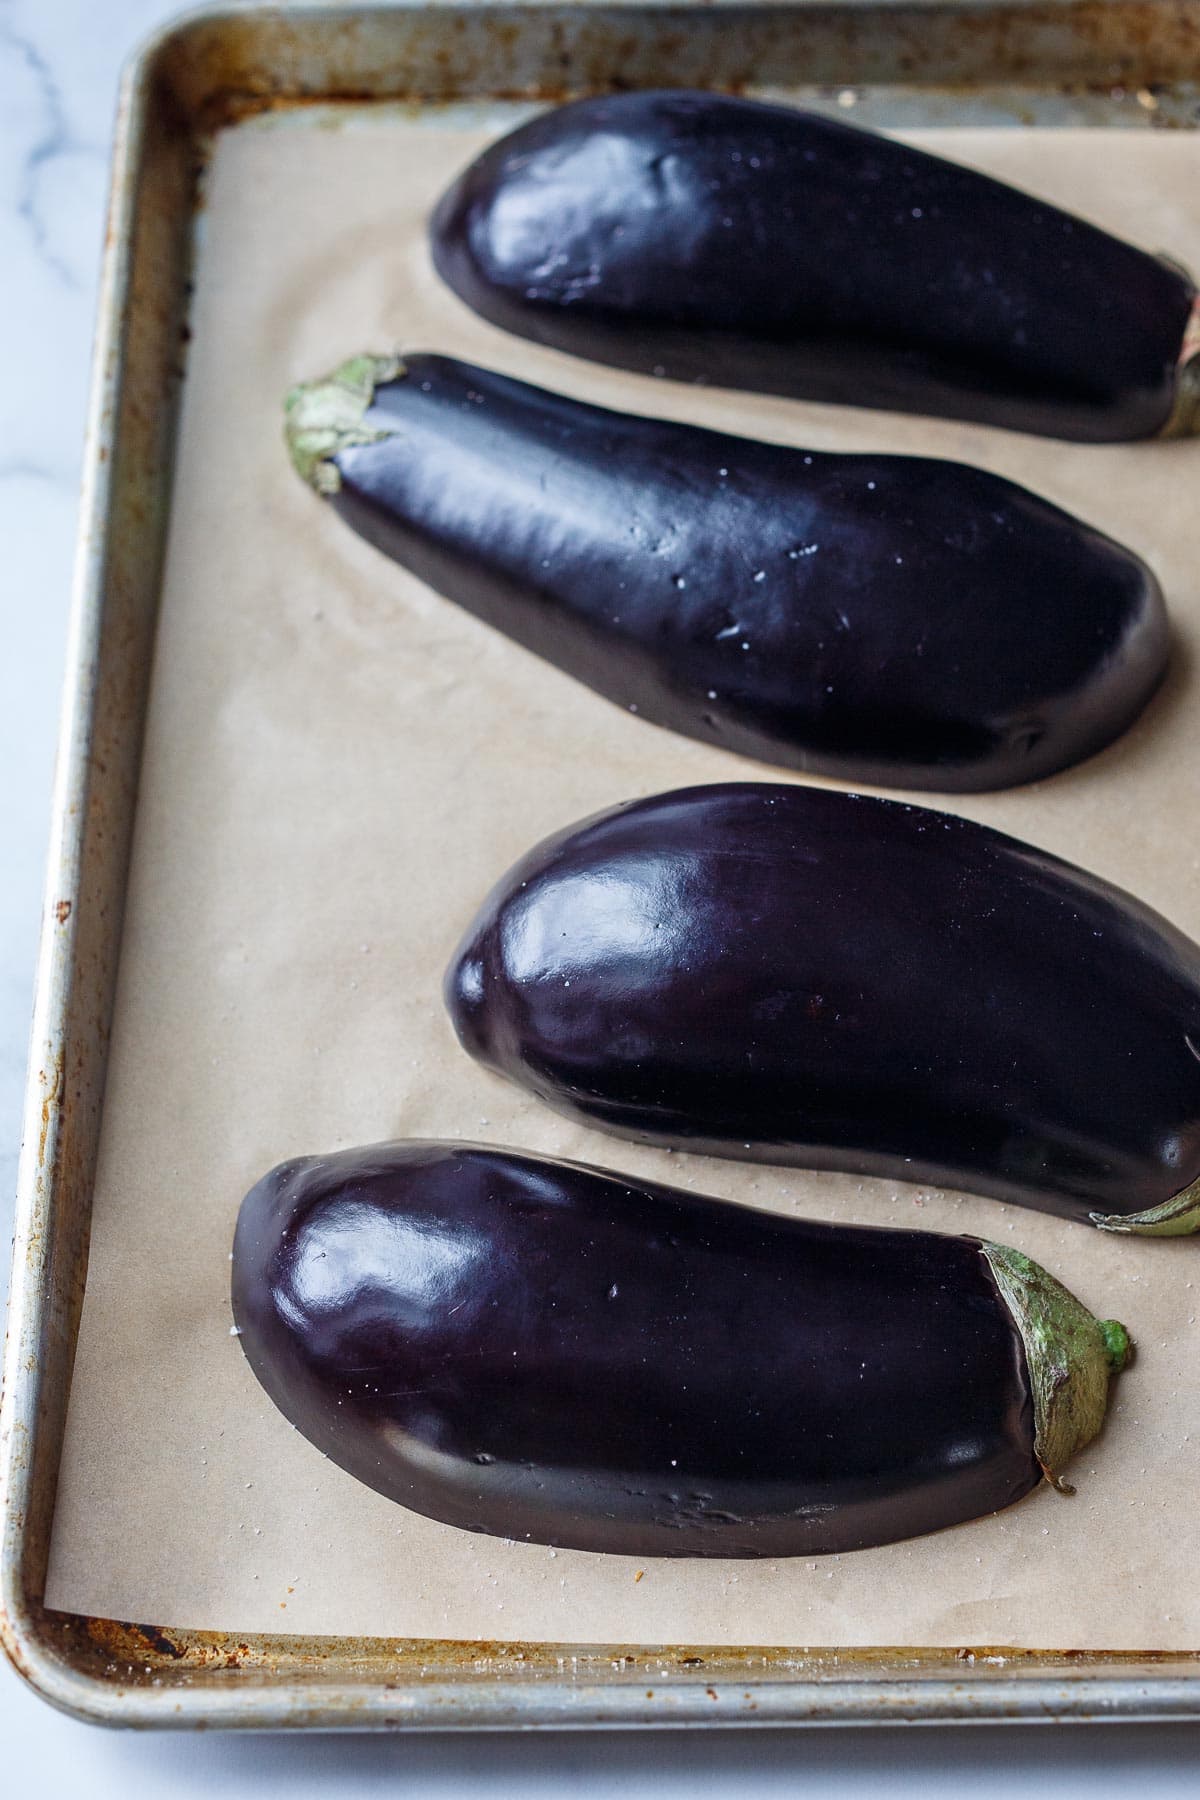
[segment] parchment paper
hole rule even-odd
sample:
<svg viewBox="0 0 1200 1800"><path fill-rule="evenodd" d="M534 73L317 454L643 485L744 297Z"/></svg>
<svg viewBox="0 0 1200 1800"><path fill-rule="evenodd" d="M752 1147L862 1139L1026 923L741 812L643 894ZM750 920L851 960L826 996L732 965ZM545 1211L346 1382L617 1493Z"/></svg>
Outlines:
<svg viewBox="0 0 1200 1800"><path fill-rule="evenodd" d="M1200 795L1200 443L1089 449L974 428L654 383L536 349L473 318L434 278L424 250L423 216L449 176L515 115L393 114L328 128L268 118L222 135L205 210L169 552L108 1081L90 1266L46 1596L50 1606L194 1629L639 1642L1200 1649L1200 1328L1200 1241L1138 1244L999 1204L886 1182L740 1166L643 1150L570 1125L477 1068L458 1050L439 1003L440 976L459 932L492 880L542 834L614 801L678 784L775 774L629 717L469 618L359 542L292 474L279 441L283 391L363 348L447 349L585 397L804 445L934 451L1013 475L1137 547L1163 578L1179 637L1168 688L1120 746L1038 788L940 803L1051 848L1130 888L1200 937L1197 800ZM823 1217L1010 1237L1138 1340L1102 1439L1075 1463L1076 1499L1043 1488L1006 1513L905 1545L816 1561L706 1563L593 1556L463 1534L398 1509L325 1461L264 1398L230 1332L227 1258L241 1194L282 1157L403 1135L468 1136L606 1164L756 1204ZM1189 133L1014 131L920 133L920 141L1031 187L1142 243L1200 267L1200 143Z"/></svg>

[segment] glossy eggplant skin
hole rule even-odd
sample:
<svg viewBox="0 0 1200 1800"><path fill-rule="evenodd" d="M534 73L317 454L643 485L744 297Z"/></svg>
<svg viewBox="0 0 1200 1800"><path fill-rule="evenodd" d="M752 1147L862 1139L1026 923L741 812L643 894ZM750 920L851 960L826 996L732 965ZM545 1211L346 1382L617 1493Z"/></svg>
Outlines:
<svg viewBox="0 0 1200 1800"><path fill-rule="evenodd" d="M1098 878L973 822L899 803L797 786L735 784L685 789L618 807L537 846L491 893L454 956L444 988L453 1023L468 1052L564 1113L623 1136L704 1153L938 1183L1082 1219L1126 1220L1181 1196L1200 1175L1200 950L1149 908Z"/></svg>
<svg viewBox="0 0 1200 1800"><path fill-rule="evenodd" d="M1140 560L1099 532L998 476L951 462L901 457L807 453L672 423L612 413L440 355L415 355L401 378L377 386L363 425L378 440L340 450L332 504L358 533L468 610L643 719L766 762L857 781L954 791L1000 787L1041 778L1102 748L1130 724L1161 680L1169 654L1167 618L1156 579Z"/></svg>
<svg viewBox="0 0 1200 1800"><path fill-rule="evenodd" d="M1088 442L1147 438L1164 430L1176 404L1179 368L1196 288L1182 271L995 179L836 120L783 107L699 92L652 91L585 100L542 114L488 148L449 189L432 217L432 252L442 278L476 311L505 329L590 359L668 377L833 402L940 415Z"/></svg>
<svg viewBox="0 0 1200 1800"><path fill-rule="evenodd" d="M285 1163L265 1177L244 1200L233 1250L233 1305L243 1348L266 1391L299 1430L344 1469L406 1507L464 1529L584 1549L650 1556L786 1556L850 1550L923 1533L992 1512L1022 1497L1040 1480L1025 1347L975 1239L822 1224L776 1216L587 1168L469 1144L405 1142Z"/></svg>

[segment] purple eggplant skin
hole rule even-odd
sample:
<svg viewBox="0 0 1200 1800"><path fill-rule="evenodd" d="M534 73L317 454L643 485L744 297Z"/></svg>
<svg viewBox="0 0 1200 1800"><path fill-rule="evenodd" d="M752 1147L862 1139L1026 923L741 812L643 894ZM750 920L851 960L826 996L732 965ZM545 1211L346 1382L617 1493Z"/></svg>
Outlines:
<svg viewBox="0 0 1200 1800"><path fill-rule="evenodd" d="M1200 1223L1200 1018L1200 950L1156 913L1107 882L986 827L936 811L830 790L748 783L691 788L621 805L539 844L492 891L453 957L443 991L455 1029L469 1054L571 1117L635 1140L726 1157L827 1168L949 1186L1120 1229L1184 1233Z"/></svg>
<svg viewBox="0 0 1200 1800"><path fill-rule="evenodd" d="M1023 1497L1040 1479L1026 1350L979 1243L973 1239L818 1223L768 1214L590 1168L464 1143L403 1142L286 1162L262 1179L243 1202L233 1250L233 1306L243 1348L258 1379L289 1420L335 1463L401 1505L463 1529L589 1550L668 1556L771 1557L847 1551L928 1532L993 1512Z"/></svg>
<svg viewBox="0 0 1200 1800"><path fill-rule="evenodd" d="M888 139L813 113L701 92L651 90L580 101L540 115L492 145L455 182L436 209L431 226L432 255L443 278L472 309L509 331L592 360L668 377L822 401L947 416L1080 441L1133 440L1200 425L1183 362L1196 288L1183 271L1011 186Z"/></svg>
<svg viewBox="0 0 1200 1800"><path fill-rule="evenodd" d="M1128 727L1161 682L1170 636L1161 592L1147 565L1098 531L999 476L952 462L881 455L816 454L600 409L443 356L414 355L401 376L375 387L359 441L337 452L331 505L363 537L481 619L645 720L765 762L860 782L948 792L1003 787L1042 778L1099 750Z"/></svg>

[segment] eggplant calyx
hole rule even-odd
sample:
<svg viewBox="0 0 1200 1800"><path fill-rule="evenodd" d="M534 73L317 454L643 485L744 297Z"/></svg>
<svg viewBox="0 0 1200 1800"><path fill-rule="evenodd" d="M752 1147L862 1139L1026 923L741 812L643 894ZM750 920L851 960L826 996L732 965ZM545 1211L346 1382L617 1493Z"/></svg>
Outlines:
<svg viewBox="0 0 1200 1800"><path fill-rule="evenodd" d="M1184 334L1177 367L1175 401L1167 421L1159 435L1165 439L1200 435L1200 292L1195 297Z"/></svg>
<svg viewBox="0 0 1200 1800"><path fill-rule="evenodd" d="M341 474L334 459L343 449L382 441L390 432L366 425L365 420L377 387L404 375L404 365L400 357L364 354L348 359L326 378L294 386L285 398L285 436L291 461L301 477L323 496L335 494L341 486Z"/></svg>
<svg viewBox="0 0 1200 1800"><path fill-rule="evenodd" d="M1131 1353L1129 1335L1117 1320L1098 1320L1067 1290L1035 1262L1012 1247L985 1241L980 1246L1024 1344L1034 1411L1034 1455L1054 1489L1068 1495L1076 1490L1063 1479L1062 1471L1073 1455L1097 1435L1104 1421L1110 1376L1126 1365Z"/></svg>
<svg viewBox="0 0 1200 1800"><path fill-rule="evenodd" d="M1106 1215L1095 1212L1089 1214L1090 1221L1099 1228L1112 1233L1168 1237L1190 1235L1200 1231L1200 1177L1179 1193L1157 1206L1141 1212L1125 1215Z"/></svg>

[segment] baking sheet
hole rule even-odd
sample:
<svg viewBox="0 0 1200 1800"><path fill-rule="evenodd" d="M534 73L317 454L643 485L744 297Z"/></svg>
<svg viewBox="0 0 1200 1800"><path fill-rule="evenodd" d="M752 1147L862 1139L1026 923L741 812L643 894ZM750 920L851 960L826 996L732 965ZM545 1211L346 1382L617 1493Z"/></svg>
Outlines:
<svg viewBox="0 0 1200 1800"><path fill-rule="evenodd" d="M918 450L965 458L1019 478L1139 548L1163 578L1179 636L1172 679L1125 741L1082 768L1030 789L945 803L1100 870L1200 937L1200 716L1193 677L1200 623L1200 444L1099 448L644 381L532 347L476 320L434 278L423 247L423 216L446 179L517 112L328 114L317 131L293 117L256 119L220 136L207 191L169 551L110 1061L89 1270L46 1594L51 1607L193 1629L585 1642L1153 1649L1200 1648L1200 1599L1188 1577L1199 1547L1200 1354L1196 1244L1130 1243L1010 1207L890 1182L731 1165L640 1149L567 1124L472 1065L457 1048L439 1005L440 974L462 926L495 876L540 835L613 801L675 784L775 774L628 717L471 620L357 541L293 476L279 443L282 391L362 348L444 348L588 398L817 447ZM607 1164L741 1200L828 1217L1008 1236L1135 1334L1140 1359L1120 1383L1107 1434L1074 1464L1075 1500L1043 1489L1006 1514L908 1544L818 1561L688 1563L601 1557L461 1534L400 1510L324 1461L267 1402L230 1334L227 1255L241 1193L283 1156L403 1135L476 1137ZM1168 133L949 131L910 134L1200 267L1198 141Z"/></svg>

